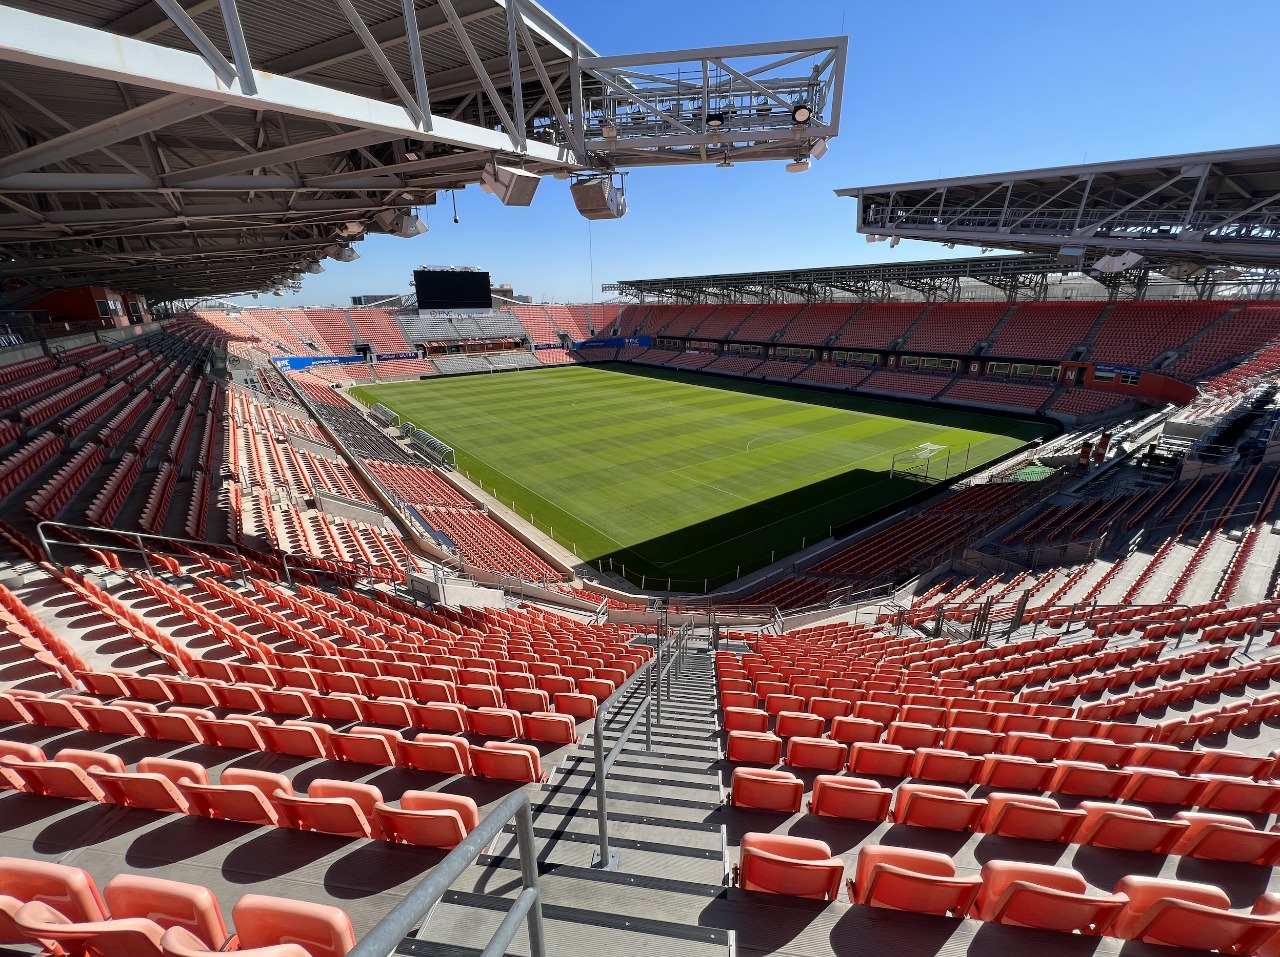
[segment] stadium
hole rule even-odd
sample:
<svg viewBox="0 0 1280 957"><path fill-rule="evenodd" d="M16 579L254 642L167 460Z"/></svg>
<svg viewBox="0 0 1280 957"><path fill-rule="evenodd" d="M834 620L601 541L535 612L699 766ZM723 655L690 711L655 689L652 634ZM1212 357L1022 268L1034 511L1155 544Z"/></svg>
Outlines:
<svg viewBox="0 0 1280 957"><path fill-rule="evenodd" d="M854 58L847 35L717 45L714 31L683 50L605 55L533 0L93 0L16 0L0 4L0 940L4 954L86 957L578 955L1117 955L1280 955L1280 285L1280 147L1246 147L841 188L822 197L879 261L777 268L610 280L581 302L533 302L478 264L406 270L401 292L306 305L308 278L427 232L430 207L480 191L504 218L560 189L587 222L617 223L645 180L749 164L802 174L839 156ZM890 254L904 240L925 258Z"/></svg>

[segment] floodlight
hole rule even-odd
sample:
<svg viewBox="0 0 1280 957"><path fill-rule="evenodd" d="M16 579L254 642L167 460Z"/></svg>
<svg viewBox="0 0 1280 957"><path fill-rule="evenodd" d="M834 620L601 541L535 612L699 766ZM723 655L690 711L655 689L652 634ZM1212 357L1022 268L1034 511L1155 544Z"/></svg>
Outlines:
<svg viewBox="0 0 1280 957"><path fill-rule="evenodd" d="M361 258L358 252L354 249L350 247L343 247L330 257L337 261L345 263L353 262Z"/></svg>
<svg viewBox="0 0 1280 957"><path fill-rule="evenodd" d="M895 248L901 242L901 237L895 235L889 239L889 249Z"/></svg>
<svg viewBox="0 0 1280 957"><path fill-rule="evenodd" d="M721 112L708 113L706 120L706 127L713 129L718 129L724 126L725 122L725 114Z"/></svg>
<svg viewBox="0 0 1280 957"><path fill-rule="evenodd" d="M731 168L735 165L730 160L728 152L726 150L720 162L716 164L718 168Z"/></svg>
<svg viewBox="0 0 1280 957"><path fill-rule="evenodd" d="M801 173L809 170L810 166L810 161L806 158L801 158L786 165L785 170L790 173Z"/></svg>
<svg viewBox="0 0 1280 957"><path fill-rule="evenodd" d="M806 124L811 120L813 113L812 108L806 103L802 102L798 102L793 105L791 113L793 121L797 124Z"/></svg>
<svg viewBox="0 0 1280 957"><path fill-rule="evenodd" d="M306 271L310 274L319 274L324 272L324 268L320 263L316 262L308 265Z"/></svg>

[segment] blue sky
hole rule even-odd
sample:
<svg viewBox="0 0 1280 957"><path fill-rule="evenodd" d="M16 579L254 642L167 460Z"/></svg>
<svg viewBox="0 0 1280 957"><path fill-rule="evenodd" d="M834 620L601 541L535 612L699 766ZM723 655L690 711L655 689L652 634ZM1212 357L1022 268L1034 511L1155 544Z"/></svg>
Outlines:
<svg viewBox="0 0 1280 957"><path fill-rule="evenodd" d="M853 229L855 202L834 197L835 188L1277 143L1280 139L1280 110L1274 41L1280 34L1280 5L1271 0L1077 0L1069 4L1024 0L902 0L878 3L664 0L544 0L544 6L604 55L848 33L850 40L842 133L807 174L788 174L776 162L636 171L627 177L629 212L623 220L588 223L574 211L566 182L545 178L531 208L507 208L475 186L457 194L460 224L454 225L447 197L424 213L431 231L411 241L378 236L360 243L361 261L351 264L330 263L294 297L260 299L259 304L346 304L352 294L407 291L411 270L420 264L477 266L539 300L579 302L607 298L598 287L617 279L937 258L947 253L933 244L869 245Z"/></svg>

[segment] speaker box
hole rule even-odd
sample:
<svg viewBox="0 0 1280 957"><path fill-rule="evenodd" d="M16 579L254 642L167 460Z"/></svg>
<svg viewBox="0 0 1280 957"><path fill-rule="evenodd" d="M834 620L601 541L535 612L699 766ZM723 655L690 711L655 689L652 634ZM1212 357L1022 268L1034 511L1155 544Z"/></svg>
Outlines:
<svg viewBox="0 0 1280 957"><path fill-rule="evenodd" d="M481 187L496 196L505 206L529 206L541 181L541 176L519 169L491 164L482 171Z"/></svg>
<svg viewBox="0 0 1280 957"><path fill-rule="evenodd" d="M575 205L580 214L589 220L612 219L620 219L626 212L625 194L605 178L582 180L571 185L570 190Z"/></svg>

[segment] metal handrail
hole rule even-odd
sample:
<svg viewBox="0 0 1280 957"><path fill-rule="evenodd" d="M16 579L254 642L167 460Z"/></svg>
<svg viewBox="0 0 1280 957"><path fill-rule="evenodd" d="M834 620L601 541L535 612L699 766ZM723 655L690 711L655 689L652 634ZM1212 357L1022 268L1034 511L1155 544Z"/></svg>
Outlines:
<svg viewBox="0 0 1280 957"><path fill-rule="evenodd" d="M55 564L51 550L53 545L141 555L148 574L153 572L148 552L143 540L153 540L170 545L175 543L208 550L210 543L202 541L91 526L82 526L49 520L37 522L36 533L49 564ZM89 543L72 540L50 540L44 531L47 527L68 529L73 531L116 535L134 539L139 543L137 549L116 545ZM239 569L242 583L247 584L247 570L238 550L233 545L216 546L229 552ZM156 552L162 551L157 547Z"/></svg>
<svg viewBox="0 0 1280 957"><path fill-rule="evenodd" d="M598 869L615 870L619 864L618 854L609 850L606 776L642 717L645 716L646 750L652 750L653 703L654 699L654 670L661 660L662 641L659 636L655 653L608 698L597 707L593 728L593 740L595 763L595 789L599 845L593 853L591 866ZM603 734L606 715L623 697L631 695L642 677L644 678L644 695L631 718L610 750L605 754Z"/></svg>
<svg viewBox="0 0 1280 957"><path fill-rule="evenodd" d="M484 950L483 955L504 954L518 931L521 920L527 924L531 957L547 957L531 806L527 793L521 790L508 794L478 826L361 939L349 953L347 957L390 957L407 936L420 937L435 907L452 885L514 818L515 822L523 887Z"/></svg>

